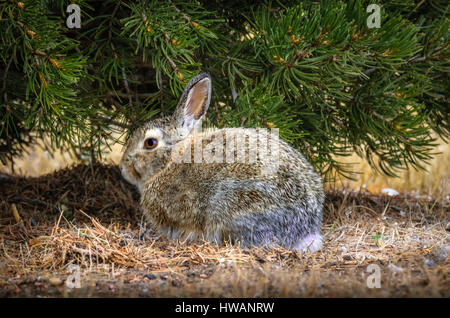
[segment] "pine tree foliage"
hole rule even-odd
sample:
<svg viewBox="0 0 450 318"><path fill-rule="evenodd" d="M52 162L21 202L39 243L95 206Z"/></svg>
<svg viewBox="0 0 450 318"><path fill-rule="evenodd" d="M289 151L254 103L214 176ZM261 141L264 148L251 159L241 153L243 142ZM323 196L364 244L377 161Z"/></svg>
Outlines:
<svg viewBox="0 0 450 318"><path fill-rule="evenodd" d="M207 124L222 127L233 126L279 128L281 136L303 152L324 175L330 175L333 170L346 175L346 166L336 161L336 155L348 155L354 152L370 161L373 167L391 175L402 168L423 166L433 153L433 131L445 139L450 135L449 112L449 3L444 0L368 1L360 0L338 1L277 1L271 2L202 0L80 1L24 1L0 0L1 41L0 46L0 160L12 159L22 153L24 146L49 133L53 147L64 147L95 160L115 141L112 132L124 130L129 133L146 120L172 112L186 82L200 72L209 72L213 78L213 94ZM81 29L66 27L66 8L71 3L77 3L82 11ZM381 28L368 28L366 6L377 2L381 8Z"/></svg>

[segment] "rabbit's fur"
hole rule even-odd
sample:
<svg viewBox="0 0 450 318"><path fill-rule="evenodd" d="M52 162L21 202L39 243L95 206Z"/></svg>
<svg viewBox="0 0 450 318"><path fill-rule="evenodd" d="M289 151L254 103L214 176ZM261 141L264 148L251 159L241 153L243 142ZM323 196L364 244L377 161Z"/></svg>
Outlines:
<svg viewBox="0 0 450 318"><path fill-rule="evenodd" d="M314 251L320 249L322 241L320 232L322 220L322 208L324 197L321 179L306 159L296 150L281 140L268 135L268 145L278 145L270 151L277 151L279 157L274 159L275 152L269 152L268 157L260 156L257 161L242 160L208 162L195 160L195 142L205 148L213 144L227 146L227 141L234 140L237 148L244 147L250 149L260 144L250 143L250 138L260 138L264 132L260 130L238 128L198 130L201 126L201 120L208 108L211 94L211 78L203 73L192 79L188 84L173 116L156 119L136 130L129 140L120 164L124 178L138 187L141 194L141 206L147 218L166 236L183 240L200 238L219 243L225 241L241 244L245 247L256 245L265 246L273 244L295 249ZM145 149L144 142L150 138L158 141L155 149ZM239 151L231 148L229 155L234 156ZM277 160L278 165L273 170L273 164Z"/></svg>

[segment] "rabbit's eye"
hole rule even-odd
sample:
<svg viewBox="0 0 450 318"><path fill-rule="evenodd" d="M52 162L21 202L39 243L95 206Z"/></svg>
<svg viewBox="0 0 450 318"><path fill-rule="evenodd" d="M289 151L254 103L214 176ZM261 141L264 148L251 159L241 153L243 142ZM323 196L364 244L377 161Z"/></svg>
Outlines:
<svg viewBox="0 0 450 318"><path fill-rule="evenodd" d="M158 144L158 143L157 139L151 138L149 138L144 141L144 148L147 149L154 149Z"/></svg>

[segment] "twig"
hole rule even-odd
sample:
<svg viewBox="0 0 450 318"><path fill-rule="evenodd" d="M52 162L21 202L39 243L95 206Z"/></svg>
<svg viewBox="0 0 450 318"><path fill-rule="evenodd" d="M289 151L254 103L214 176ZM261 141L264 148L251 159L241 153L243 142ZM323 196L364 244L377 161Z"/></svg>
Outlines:
<svg viewBox="0 0 450 318"><path fill-rule="evenodd" d="M21 219L21 218L17 209L16 205L13 203L11 206L13 216L14 216L16 223L20 223Z"/></svg>
<svg viewBox="0 0 450 318"><path fill-rule="evenodd" d="M436 53L445 48L447 47L445 46L441 47L438 47L436 48L426 56L422 56L420 55L424 54L423 50L419 53L407 61L408 63L412 62L412 63L416 62L420 62L425 61Z"/></svg>
<svg viewBox="0 0 450 318"><path fill-rule="evenodd" d="M59 228L59 225L64 212L64 209L61 209L59 217L56 224L55 225L52 230L52 232L50 236L53 237L55 233L56 233Z"/></svg>
<svg viewBox="0 0 450 318"><path fill-rule="evenodd" d="M128 81L126 76L124 67L122 65L121 69L123 82L124 82L125 89L126 89L129 100L129 103L132 108L133 106L132 95L129 86Z"/></svg>
<svg viewBox="0 0 450 318"><path fill-rule="evenodd" d="M49 204L51 204L40 200L34 199L29 198L20 196L15 196L9 201L12 203L24 202L32 204L38 204L36 205L46 206Z"/></svg>
<svg viewBox="0 0 450 318"><path fill-rule="evenodd" d="M166 56L169 62L169 63L174 70L178 72L178 68L175 62L168 56Z"/></svg>
<svg viewBox="0 0 450 318"><path fill-rule="evenodd" d="M13 55L12 54L9 60L5 69L5 70L2 81L3 81L2 86L2 91L4 95L4 102L8 112L9 108L9 106L7 102L7 94L6 85L7 75L11 64L13 59Z"/></svg>
<svg viewBox="0 0 450 318"><path fill-rule="evenodd" d="M158 80L158 81L160 85L159 96L160 94L160 107L163 112L163 84L161 71L159 68L157 72Z"/></svg>
<svg viewBox="0 0 450 318"><path fill-rule="evenodd" d="M102 120L104 122L108 124L111 124L117 126L121 128L128 129L132 126L114 120L103 116L100 116L99 114L98 118Z"/></svg>
<svg viewBox="0 0 450 318"><path fill-rule="evenodd" d="M173 6L173 7L183 18L185 20L189 23L191 23L191 19L185 14L181 12L181 10L176 7L174 3L170 0L167 1Z"/></svg>
<svg viewBox="0 0 450 318"><path fill-rule="evenodd" d="M114 45L112 42L112 29L113 19L117 11L120 6L121 2L121 0L119 0L116 5L111 15L109 23L109 29L108 33L109 43L112 49L114 54L116 54L116 53ZM118 55L114 55L116 56Z"/></svg>
<svg viewBox="0 0 450 318"><path fill-rule="evenodd" d="M119 61L117 52L113 43L112 38L112 29L113 19L118 10L120 6L122 1L120 0L119 0L114 8L110 18L109 25L108 37L110 46L113 52L114 60L115 58L117 62ZM133 107L132 95L130 90L128 81L126 76L125 69L122 65L121 70L122 78L128 97L130 106Z"/></svg>

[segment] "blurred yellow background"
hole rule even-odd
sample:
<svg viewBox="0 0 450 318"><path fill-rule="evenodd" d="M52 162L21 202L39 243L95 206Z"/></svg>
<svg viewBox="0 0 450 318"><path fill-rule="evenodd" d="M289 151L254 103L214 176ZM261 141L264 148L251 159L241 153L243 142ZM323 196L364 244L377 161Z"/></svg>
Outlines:
<svg viewBox="0 0 450 318"><path fill-rule="evenodd" d="M419 195L427 195L437 199L448 199L450 194L450 145L439 138L436 150L439 154L432 159L427 167L427 171L419 171L412 168L406 171L400 173L398 178L393 178L375 173L370 167L367 162L355 155L338 159L342 162L349 163L354 163L352 170L361 174L356 175L356 180L339 179L337 183L328 186L334 186L338 188L365 189L374 194L379 193L385 188L391 188L399 192L414 192ZM36 145L28 149L28 154L22 158L16 159L14 163L16 174L27 176L37 176L49 173L76 163L67 152L62 152L57 150L51 153L42 149L42 141ZM118 164L122 154L122 145L116 143L112 148L111 152L106 154L103 161L106 163ZM0 172L11 174L11 167L0 164Z"/></svg>
<svg viewBox="0 0 450 318"><path fill-rule="evenodd" d="M379 193L382 189L391 188L402 193L408 192L409 193L414 192L419 195L427 195L437 199L449 199L450 193L450 145L441 139L438 139L438 144L435 150L438 154L429 161L429 165L425 165L426 171L422 170L417 170L411 167L407 170L399 172L397 178L375 173L366 161L358 157L356 154L349 157L343 158L339 161L347 163L355 163L351 170L362 174L356 175L357 180L340 179L336 184L337 188L347 187L354 189L364 188L374 194Z"/></svg>

